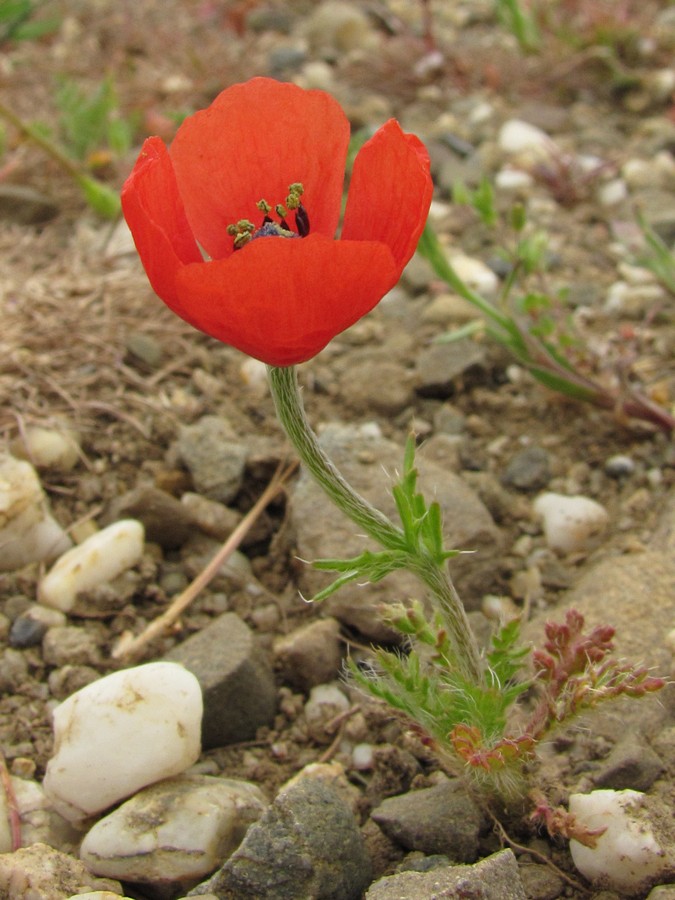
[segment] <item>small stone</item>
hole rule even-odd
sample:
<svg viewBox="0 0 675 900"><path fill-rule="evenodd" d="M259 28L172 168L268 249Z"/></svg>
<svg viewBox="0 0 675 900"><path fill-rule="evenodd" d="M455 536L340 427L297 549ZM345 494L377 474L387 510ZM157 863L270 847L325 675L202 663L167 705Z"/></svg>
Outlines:
<svg viewBox="0 0 675 900"><path fill-rule="evenodd" d="M511 193L523 193L531 190L534 184L534 179L529 173L523 170L509 167L505 167L498 171L495 177L495 186L498 190Z"/></svg>
<svg viewBox="0 0 675 900"><path fill-rule="evenodd" d="M421 350L417 360L417 381L416 392L423 397L437 399L447 399L455 394L460 383L467 380L480 380L484 379L485 351L480 345L470 339L462 339L446 344L436 344Z"/></svg>
<svg viewBox="0 0 675 900"><path fill-rule="evenodd" d="M664 762L640 736L629 733L615 745L608 757L601 762L598 768L593 774L593 783L599 788L610 788L616 790L629 788L639 791L647 791L665 770Z"/></svg>
<svg viewBox="0 0 675 900"><path fill-rule="evenodd" d="M321 743L330 743L335 735L334 730L326 727L335 719L348 710L350 706L349 700L337 684L321 684L311 689L310 694L304 709L308 732L313 739Z"/></svg>
<svg viewBox="0 0 675 900"><path fill-rule="evenodd" d="M340 381L340 393L345 403L355 411L360 413L373 411L386 416L398 414L409 405L413 397L413 392L409 374L401 365L379 361L366 361L348 366Z"/></svg>
<svg viewBox="0 0 675 900"><path fill-rule="evenodd" d="M315 898L319 900L360 900L371 879L371 865L358 824L350 808L335 790L319 779L297 778L281 790L273 803L258 821L251 826L237 851L211 879L189 892L188 897L212 893L219 897L249 897L258 900L297 900L301 898Z"/></svg>
<svg viewBox="0 0 675 900"><path fill-rule="evenodd" d="M177 444L178 453L190 473L197 492L211 499L226 503L233 499L239 491L242 485L247 453L245 447L237 441L236 436L227 420L214 416L204 416L196 424L182 427Z"/></svg>
<svg viewBox="0 0 675 900"><path fill-rule="evenodd" d="M81 689L61 703L53 712L54 754L48 763L43 786L54 807L69 821L82 820L129 796L142 787L182 772L195 762L199 756L202 703L199 684L193 675L175 663L155 662L112 673Z"/></svg>
<svg viewBox="0 0 675 900"><path fill-rule="evenodd" d="M91 591L112 580L137 564L142 558L144 546L144 533L142 524L134 520L122 520L111 525L92 536L60 557L51 569L41 580L38 587L38 598L40 603L68 612L74 607L79 593Z"/></svg>
<svg viewBox="0 0 675 900"><path fill-rule="evenodd" d="M181 502L186 508L190 516L199 528L206 534L223 542L233 531L241 519L241 515L223 504L191 492L186 492L181 497Z"/></svg>
<svg viewBox="0 0 675 900"><path fill-rule="evenodd" d="M326 0L314 8L310 16L304 20L302 30L303 35L313 49L320 53L325 53L332 57L335 54L342 55L354 50L372 50L378 45L378 38L367 15L352 4L338 0Z"/></svg>
<svg viewBox="0 0 675 900"><path fill-rule="evenodd" d="M607 459L604 465L604 469L607 475L614 478L619 478L631 476L635 471L635 462L631 457L621 454L615 454Z"/></svg>
<svg viewBox="0 0 675 900"><path fill-rule="evenodd" d="M425 307L421 317L422 322L442 326L449 326L453 324L463 324L477 319L479 315L478 311L464 298L454 294L440 294L432 299Z"/></svg>
<svg viewBox="0 0 675 900"><path fill-rule="evenodd" d="M588 497L578 495L570 497L550 492L541 495L534 501L533 508L536 515L543 520L544 535L548 546L552 549L565 554L588 551L598 542L608 525L609 515L603 506Z"/></svg>
<svg viewBox="0 0 675 900"><path fill-rule="evenodd" d="M340 626L338 620L328 617L305 625L276 640L274 646L275 663L283 675L285 682L301 690L308 690L313 687L333 680L338 676L343 658L343 648L340 638Z"/></svg>
<svg viewBox="0 0 675 900"><path fill-rule="evenodd" d="M503 124L498 134L498 145L500 150L507 155L512 156L531 158L541 161L550 157L553 143L550 137L541 129L527 122L517 119L510 119Z"/></svg>
<svg viewBox="0 0 675 900"><path fill-rule="evenodd" d="M276 709L276 689L272 673L265 656L256 641L253 633L235 613L225 613L169 652L164 659L183 664L197 679L203 692L204 712L202 728L203 748L208 749L255 738L257 728L271 724Z"/></svg>
<svg viewBox="0 0 675 900"><path fill-rule="evenodd" d="M558 876L553 870L544 865L532 864L521 864L518 871L528 900L556 900L563 895L564 883L562 877Z"/></svg>
<svg viewBox="0 0 675 900"><path fill-rule="evenodd" d="M48 511L48 505L35 469L26 461L18 460L7 454L0 454L0 571L13 571L33 562L52 561L72 545L69 537Z"/></svg>
<svg viewBox="0 0 675 900"><path fill-rule="evenodd" d="M456 273L467 286L482 295L489 298L495 295L499 288L499 279L487 265L478 259L461 254L451 254L449 260Z"/></svg>
<svg viewBox="0 0 675 900"><path fill-rule="evenodd" d="M418 850L428 854L444 854L454 862L473 862L478 854L479 836L483 821L481 810L472 799L459 779L452 779L436 786L385 799L370 815L387 835L409 850Z"/></svg>
<svg viewBox="0 0 675 900"><path fill-rule="evenodd" d="M73 626L59 626L48 629L42 643L43 660L49 665L60 666L68 664L75 665L98 665L101 661L101 655L93 635L84 628Z"/></svg>
<svg viewBox="0 0 675 900"><path fill-rule="evenodd" d="M135 360L144 364L150 369L156 369L160 366L163 356L163 350L161 344L152 336L146 333L140 332L133 332L128 335L126 342L126 348L128 352Z"/></svg>
<svg viewBox="0 0 675 900"><path fill-rule="evenodd" d="M0 896L13 900L61 900L83 890L108 890L119 898L123 892L119 882L97 878L90 873L82 862L71 855L61 852L44 843L39 842L11 853L0 854Z"/></svg>
<svg viewBox="0 0 675 900"><path fill-rule="evenodd" d="M492 855L473 865L457 865L444 868L435 868L428 872L405 872L380 879L366 893L365 900L419 900L429 898L448 900L461 900L470 896L484 900L526 900L527 896L524 890L515 856L509 848Z"/></svg>
<svg viewBox="0 0 675 900"><path fill-rule="evenodd" d="M550 463L550 457L547 451L541 447L531 446L516 453L509 462L503 475L503 482L507 485L514 487L520 490L535 490L543 488L551 478Z"/></svg>
<svg viewBox="0 0 675 900"><path fill-rule="evenodd" d="M0 218L21 225L28 226L39 225L56 217L59 212L59 208L55 201L32 189L24 186L1 183L0 188Z"/></svg>
<svg viewBox="0 0 675 900"><path fill-rule="evenodd" d="M575 817L580 826L590 829L606 828L593 847L588 847L575 840L570 840L570 850L575 867L597 888L606 888L630 894L643 894L655 885L675 876L675 828L671 808L657 797L632 790L598 790L585 794L572 794L569 799L569 810Z"/></svg>
<svg viewBox="0 0 675 900"><path fill-rule="evenodd" d="M613 206L623 202L628 196L628 189L624 180L620 178L616 178L602 184L597 191L597 197L600 204L605 207Z"/></svg>
<svg viewBox="0 0 675 900"><path fill-rule="evenodd" d="M192 775L166 779L142 790L92 827L84 838L80 850L81 859L92 873L140 883L179 882L201 878L211 873L228 858L240 844L249 826L260 817L268 805L265 796L257 786L245 781L201 775Z"/></svg>
<svg viewBox="0 0 675 900"><path fill-rule="evenodd" d="M15 693L21 685L25 683L28 677L28 663L24 655L20 651L10 648L6 648L0 655L0 692L10 694Z"/></svg>
<svg viewBox="0 0 675 900"><path fill-rule="evenodd" d="M144 526L146 540L158 544L165 549L175 549L183 545L195 530L195 522L188 509L183 503L162 490L149 486L136 488L113 501L106 513L106 521L113 522L120 519L135 519Z"/></svg>
<svg viewBox="0 0 675 900"><path fill-rule="evenodd" d="M53 697L58 700L62 700L100 678L99 672L92 667L67 663L61 667L54 670L48 675L48 686Z"/></svg>
<svg viewBox="0 0 675 900"><path fill-rule="evenodd" d="M15 457L28 460L38 469L58 470L63 472L70 471L77 465L80 457L80 450L78 438L73 430L65 426L61 428L48 428L36 426L28 426L23 431L20 439L13 442L11 446L12 453Z"/></svg>

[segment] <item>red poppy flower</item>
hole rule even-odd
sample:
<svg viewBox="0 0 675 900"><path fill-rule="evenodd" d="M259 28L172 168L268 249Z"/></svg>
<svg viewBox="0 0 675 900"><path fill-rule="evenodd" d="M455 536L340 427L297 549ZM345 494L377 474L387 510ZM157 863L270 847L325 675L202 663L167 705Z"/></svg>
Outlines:
<svg viewBox="0 0 675 900"><path fill-rule="evenodd" d="M432 194L428 154L419 139L406 133L391 119L362 147L355 160L340 239L335 239L340 215L345 163L350 133L347 117L329 94L262 77L225 89L208 108L184 120L169 150L157 136L147 139L122 192L123 211L153 289L172 310L196 328L271 365L290 366L315 356L332 338L370 311L396 282L415 249L426 220ZM283 204L299 182L303 194L292 225L293 204L277 212L261 203ZM235 249L234 224L243 229L249 241Z"/></svg>

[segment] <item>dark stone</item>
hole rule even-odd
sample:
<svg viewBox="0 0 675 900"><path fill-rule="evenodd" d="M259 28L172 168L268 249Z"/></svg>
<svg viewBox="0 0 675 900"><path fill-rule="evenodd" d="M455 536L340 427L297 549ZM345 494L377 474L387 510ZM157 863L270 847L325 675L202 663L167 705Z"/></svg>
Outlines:
<svg viewBox="0 0 675 900"><path fill-rule="evenodd" d="M599 788L608 788L616 790L630 789L646 792L665 770L665 766L662 760L649 745L637 735L630 734L618 742L593 776L594 784Z"/></svg>
<svg viewBox="0 0 675 900"><path fill-rule="evenodd" d="M280 792L274 802L258 821L251 826L241 845L220 870L206 882L191 891L188 896L211 894L222 900L250 897L259 900L359 900L371 880L371 865L360 830L352 812L338 794L322 781L306 777L295 781Z"/></svg>
<svg viewBox="0 0 675 900"><path fill-rule="evenodd" d="M195 531L195 520L186 506L166 492L155 487L139 487L116 499L107 510L106 522L112 522L126 518L136 519L144 525L146 539L166 549L174 549L183 545Z"/></svg>
<svg viewBox="0 0 675 900"><path fill-rule="evenodd" d="M546 486L551 478L549 454L543 448L532 446L518 452L512 457L503 475L503 483L521 490L537 490Z"/></svg>
<svg viewBox="0 0 675 900"><path fill-rule="evenodd" d="M428 854L441 854L456 862L472 862L477 858L479 846L479 836L483 822L482 812L472 799L459 779L454 779L431 788L411 792L384 800L371 814L372 818L388 836L410 850L418 850Z"/></svg>
<svg viewBox="0 0 675 900"><path fill-rule="evenodd" d="M273 676L266 657L256 642L254 634L235 613L224 613L201 631L195 634L166 654L164 659L182 664L197 677L203 692L204 712L202 723L202 743L205 750L254 738L258 727L270 725L275 714L276 690Z"/></svg>
<svg viewBox="0 0 675 900"><path fill-rule="evenodd" d="M40 643L48 628L47 624L28 615L19 617L12 623L9 634L9 643L11 647L24 648L34 646Z"/></svg>

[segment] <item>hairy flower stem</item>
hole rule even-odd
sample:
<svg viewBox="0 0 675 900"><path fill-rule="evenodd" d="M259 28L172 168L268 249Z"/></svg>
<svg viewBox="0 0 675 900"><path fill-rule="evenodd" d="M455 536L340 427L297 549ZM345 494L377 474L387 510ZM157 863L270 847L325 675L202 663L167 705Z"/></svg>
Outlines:
<svg viewBox="0 0 675 900"><path fill-rule="evenodd" d="M459 672L472 683L483 683L484 677L480 654L463 606L446 570L425 554L412 554L403 532L349 485L319 445L318 439L307 421L299 389L295 367L268 367L267 371L272 395L279 420L304 465L331 500L354 522L384 548L405 553L410 557L408 567L430 591L448 627L448 637L454 652L454 660Z"/></svg>

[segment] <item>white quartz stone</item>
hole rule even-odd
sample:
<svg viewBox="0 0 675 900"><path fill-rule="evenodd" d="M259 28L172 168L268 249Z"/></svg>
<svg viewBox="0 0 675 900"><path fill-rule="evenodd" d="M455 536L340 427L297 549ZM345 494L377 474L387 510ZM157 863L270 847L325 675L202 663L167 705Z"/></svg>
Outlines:
<svg viewBox="0 0 675 900"><path fill-rule="evenodd" d="M148 785L183 772L196 761L200 753L202 706L201 690L196 677L178 664L170 662L154 662L110 674L82 688L56 707L53 714L55 744L54 753L47 766L43 787L54 808L70 821L78 821L101 811Z"/></svg>
<svg viewBox="0 0 675 900"><path fill-rule="evenodd" d="M28 426L23 432L20 438L12 444L12 453L18 457L29 459L38 469L54 469L62 471L71 471L78 462L80 453L78 440L73 430L65 426L61 428L48 428L40 426Z"/></svg>
<svg viewBox="0 0 675 900"><path fill-rule="evenodd" d="M84 838L79 856L92 873L129 881L145 883L186 880L207 875L224 862L240 844L248 827L261 816L267 806L266 798L257 786L245 781L201 775L188 775L168 779L144 789L94 825Z"/></svg>
<svg viewBox="0 0 675 900"><path fill-rule="evenodd" d="M604 507L595 501L582 495L568 496L548 492L538 496L533 505L535 515L542 519L545 538L549 547L561 553L569 553L587 551L593 547L606 528L609 518L608 514Z"/></svg>
<svg viewBox="0 0 675 900"><path fill-rule="evenodd" d="M68 612L74 605L79 593L91 590L113 579L138 563L142 557L144 545L144 529L140 522L131 519L119 521L96 533L61 556L40 583L38 589L38 598L40 603Z"/></svg>
<svg viewBox="0 0 675 900"><path fill-rule="evenodd" d="M550 137L541 129L520 119L510 119L503 124L498 135L498 143L499 147L505 155L538 159L551 157L551 150L554 144Z"/></svg>
<svg viewBox="0 0 675 900"><path fill-rule="evenodd" d="M50 561L71 547L71 541L49 512L39 479L33 467L28 462L16 459L8 454L0 454L0 571L12 571L33 562Z"/></svg>
<svg viewBox="0 0 675 900"><path fill-rule="evenodd" d="M489 297L495 295L499 287L499 280L493 271L479 259L461 254L452 254L449 259L450 263L458 275L468 286L482 295Z"/></svg>
<svg viewBox="0 0 675 900"><path fill-rule="evenodd" d="M588 847L575 840L570 840L570 850L575 866L595 886L642 896L650 887L659 882L661 876L675 872L672 811L656 805L656 799L635 790L596 790L586 794L574 794L570 796L569 809L579 824L591 830L606 828L603 834L599 836L595 847Z"/></svg>

